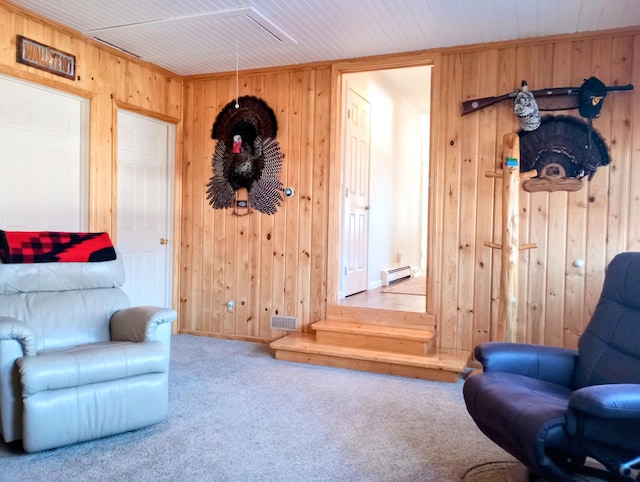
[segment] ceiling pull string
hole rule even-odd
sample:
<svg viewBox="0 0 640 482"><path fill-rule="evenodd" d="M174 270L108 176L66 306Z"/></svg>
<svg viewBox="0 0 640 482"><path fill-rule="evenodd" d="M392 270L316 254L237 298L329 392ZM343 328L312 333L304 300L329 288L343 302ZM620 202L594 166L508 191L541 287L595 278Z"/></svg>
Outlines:
<svg viewBox="0 0 640 482"><path fill-rule="evenodd" d="M238 109L239 107L239 46L238 35L236 32L236 97L235 108Z"/></svg>

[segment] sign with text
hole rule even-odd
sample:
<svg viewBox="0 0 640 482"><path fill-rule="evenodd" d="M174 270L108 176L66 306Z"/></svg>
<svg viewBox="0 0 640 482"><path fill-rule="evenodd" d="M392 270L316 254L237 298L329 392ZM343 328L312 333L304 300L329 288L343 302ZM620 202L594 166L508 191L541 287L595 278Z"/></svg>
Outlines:
<svg viewBox="0 0 640 482"><path fill-rule="evenodd" d="M75 81L76 60L75 56L18 35L16 45L16 56L17 62L43 70Z"/></svg>

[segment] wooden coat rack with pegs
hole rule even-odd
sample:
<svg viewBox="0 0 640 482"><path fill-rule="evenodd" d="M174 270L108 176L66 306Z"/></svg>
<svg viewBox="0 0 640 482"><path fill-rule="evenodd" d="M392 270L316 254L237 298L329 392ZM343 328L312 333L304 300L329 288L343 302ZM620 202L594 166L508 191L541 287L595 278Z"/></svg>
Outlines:
<svg viewBox="0 0 640 482"><path fill-rule="evenodd" d="M502 250L499 302L499 311L497 340L515 342L517 333L518 289L518 271L519 251L538 247L535 243L519 245L519 192L521 175L520 170L520 142L518 133L507 133L503 138L505 162L501 171L485 173L486 177L502 178L502 243L485 242L484 245L491 248ZM525 176L535 175L535 172L525 174Z"/></svg>

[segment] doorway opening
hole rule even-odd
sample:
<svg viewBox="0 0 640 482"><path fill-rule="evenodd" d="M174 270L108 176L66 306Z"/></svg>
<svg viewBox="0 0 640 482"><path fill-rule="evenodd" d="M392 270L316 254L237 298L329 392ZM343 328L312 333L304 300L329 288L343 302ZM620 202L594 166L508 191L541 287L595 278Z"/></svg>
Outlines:
<svg viewBox="0 0 640 482"><path fill-rule="evenodd" d="M425 313L428 233L428 201L431 79L431 65L346 73L342 75L341 175L340 179L341 207L340 257L338 302L339 306ZM385 273L400 268L406 268L412 275L387 286Z"/></svg>

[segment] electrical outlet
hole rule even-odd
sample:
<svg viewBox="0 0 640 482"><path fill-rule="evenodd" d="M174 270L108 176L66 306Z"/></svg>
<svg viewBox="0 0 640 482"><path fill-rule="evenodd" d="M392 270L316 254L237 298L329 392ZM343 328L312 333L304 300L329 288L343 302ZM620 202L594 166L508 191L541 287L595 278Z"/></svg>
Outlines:
<svg viewBox="0 0 640 482"><path fill-rule="evenodd" d="M227 308L227 311L233 313L235 310L235 305L234 301L229 300L226 304Z"/></svg>

